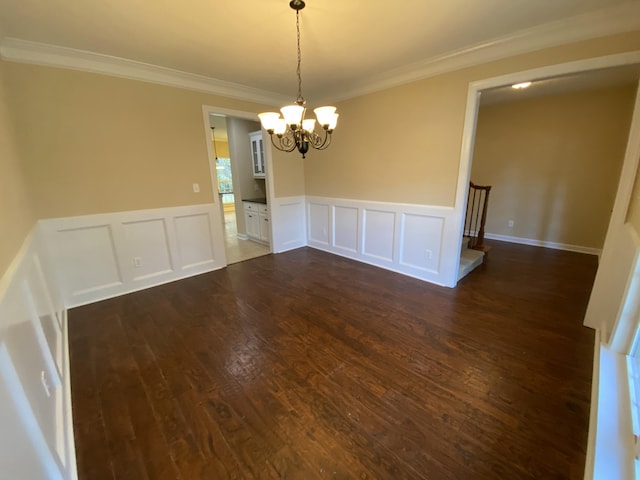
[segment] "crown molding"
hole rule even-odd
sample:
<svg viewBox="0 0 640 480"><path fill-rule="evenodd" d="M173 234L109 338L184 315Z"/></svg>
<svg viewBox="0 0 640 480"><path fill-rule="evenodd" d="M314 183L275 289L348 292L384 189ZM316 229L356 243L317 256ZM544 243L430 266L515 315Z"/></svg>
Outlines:
<svg viewBox="0 0 640 480"><path fill-rule="evenodd" d="M557 21L517 32L439 56L430 58L378 74L346 88L344 84L334 91L325 91L319 102L335 102L387 89L453 71L537 50L631 31L640 30L640 1L633 1L615 7ZM287 104L291 98L280 94L208 77L113 56L8 37L0 42L0 57L9 61L78 70L193 90L221 96L270 105Z"/></svg>
<svg viewBox="0 0 640 480"><path fill-rule="evenodd" d="M333 92L326 92L325 98L334 102L368 94L457 70L543 49L611 35L640 30L640 2L636 1L611 8L552 22L520 31L452 52L381 73L349 88Z"/></svg>
<svg viewBox="0 0 640 480"><path fill-rule="evenodd" d="M289 102L289 98L280 94L200 75L122 58L87 51L7 37L0 44L0 57L5 60L15 62L71 69L148 82L191 90L269 105L276 105Z"/></svg>

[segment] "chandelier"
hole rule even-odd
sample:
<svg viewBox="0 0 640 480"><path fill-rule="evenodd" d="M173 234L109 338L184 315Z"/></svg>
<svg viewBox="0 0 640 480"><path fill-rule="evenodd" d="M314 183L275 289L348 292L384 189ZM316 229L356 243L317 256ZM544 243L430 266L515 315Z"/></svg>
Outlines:
<svg viewBox="0 0 640 480"><path fill-rule="evenodd" d="M326 149L330 145L332 133L336 126L339 114L335 113L336 108L332 106L325 106L314 109L317 120L322 129L322 134L314 132L316 119L305 119L305 101L302 94L300 35L299 16L300 12L305 6L305 2L301 0L291 0L289 4L296 12L297 50L297 69L298 91L295 103L281 108L283 119L277 112L267 112L259 114L262 126L270 134L272 145L280 151L291 152L296 148L304 158L310 147L320 150Z"/></svg>

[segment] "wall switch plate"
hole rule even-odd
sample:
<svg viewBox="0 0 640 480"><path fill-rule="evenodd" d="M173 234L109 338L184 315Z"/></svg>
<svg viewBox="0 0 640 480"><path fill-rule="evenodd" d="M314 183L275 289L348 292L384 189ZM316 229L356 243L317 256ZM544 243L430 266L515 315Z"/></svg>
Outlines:
<svg viewBox="0 0 640 480"><path fill-rule="evenodd" d="M193 192L195 193L199 193L200 191L199 184L197 183L193 183Z"/></svg>
<svg viewBox="0 0 640 480"><path fill-rule="evenodd" d="M428 249L426 250L425 251L425 255L426 259L431 260L432 258L433 253L432 250Z"/></svg>
<svg viewBox="0 0 640 480"><path fill-rule="evenodd" d="M508 226L509 228L513 228L514 226L514 222L513 220L509 220L508 222Z"/></svg>
<svg viewBox="0 0 640 480"><path fill-rule="evenodd" d="M133 260L133 266L137 268L142 266L142 262L141 257L134 257Z"/></svg>

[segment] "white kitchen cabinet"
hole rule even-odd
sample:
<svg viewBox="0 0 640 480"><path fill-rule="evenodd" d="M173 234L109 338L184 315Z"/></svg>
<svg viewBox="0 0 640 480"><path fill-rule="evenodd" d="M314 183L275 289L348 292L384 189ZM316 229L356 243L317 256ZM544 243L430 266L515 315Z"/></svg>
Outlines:
<svg viewBox="0 0 640 480"><path fill-rule="evenodd" d="M265 213L259 213L260 233L260 240L266 243L270 243L270 224L268 215L265 211ZM266 205L265 208L266 210Z"/></svg>
<svg viewBox="0 0 640 480"><path fill-rule="evenodd" d="M259 203L249 202L243 202L246 229L247 235L250 239L264 243L269 244L270 240L270 223L267 205Z"/></svg>
<svg viewBox="0 0 640 480"><path fill-rule="evenodd" d="M254 178L265 178L265 169L264 146L263 142L262 131L257 131L249 133L251 148L253 171Z"/></svg>

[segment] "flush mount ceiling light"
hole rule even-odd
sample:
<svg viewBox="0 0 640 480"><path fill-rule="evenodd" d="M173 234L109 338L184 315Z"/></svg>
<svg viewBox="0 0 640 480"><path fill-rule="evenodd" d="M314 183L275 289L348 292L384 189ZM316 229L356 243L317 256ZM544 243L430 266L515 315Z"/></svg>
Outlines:
<svg viewBox="0 0 640 480"><path fill-rule="evenodd" d="M305 101L302 95L301 60L299 15L306 3L302 0L291 0L289 4L296 12L297 50L297 69L298 91L295 103L281 108L283 119L277 112L267 112L258 114L263 127L270 135L273 146L279 150L291 153L296 148L304 158L310 147L320 150L326 149L331 142L331 136L336 125L339 114L335 113L336 108L332 106L325 106L314 109L317 120L323 131L321 135L314 131L316 119L305 119Z"/></svg>
<svg viewBox="0 0 640 480"><path fill-rule="evenodd" d="M532 82L528 81L529 82L523 82L512 85L512 88L517 90L529 88L527 87L531 86Z"/></svg>

